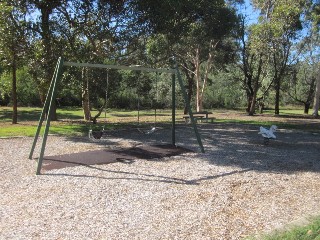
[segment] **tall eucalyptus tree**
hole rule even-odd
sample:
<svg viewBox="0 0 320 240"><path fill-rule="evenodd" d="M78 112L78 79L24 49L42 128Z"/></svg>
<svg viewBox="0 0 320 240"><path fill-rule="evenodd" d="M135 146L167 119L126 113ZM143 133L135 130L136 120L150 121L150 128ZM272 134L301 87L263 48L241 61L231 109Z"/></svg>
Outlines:
<svg viewBox="0 0 320 240"><path fill-rule="evenodd" d="M301 21L300 16L301 18L307 0L252 0L253 3L256 8L260 9L261 13L258 24L253 29L253 42L255 51L259 54L267 55L268 62L272 73L272 78L275 91L275 114L279 114L280 94L281 85L287 70L291 54L292 48L297 37L298 31L302 29Z"/></svg>
<svg viewBox="0 0 320 240"><path fill-rule="evenodd" d="M309 38L310 36L312 40L311 42L315 44L314 49L317 49L317 53L318 58L316 63L314 62L316 66L316 86L313 103L313 115L317 117L318 115L319 117L320 96L320 58L319 60L320 54L320 38L319 34L320 28L320 1L318 0L313 0L315 1L310 0L311 2L310 6L310 10L307 15L308 16L308 20L310 20L309 31Z"/></svg>
<svg viewBox="0 0 320 240"><path fill-rule="evenodd" d="M49 86L53 73L55 64L58 57L61 53L61 49L58 48L57 39L56 41L57 35L53 26L53 17L56 13L58 7L62 4L63 0L25 0L29 14L28 18L30 22L33 34L32 39L32 45L30 55L29 67L34 79L37 83L41 102L44 103L47 90ZM57 120L55 102L53 102L52 115L52 120Z"/></svg>
<svg viewBox="0 0 320 240"><path fill-rule="evenodd" d="M65 51L68 59L76 61L93 62L102 62L123 63L130 64L130 56L137 50L140 36L142 35L144 23L139 23L136 13L132 11L131 1L125 1L99 0L89 1L71 0L65 2L58 8L59 14L59 21L55 21L57 25L56 29L60 32L62 39L66 42ZM90 105L89 90L90 86L96 88L96 94L100 88L100 94L104 94L100 85L107 84L102 82L96 77L91 80L89 70L84 68L81 75L82 97L82 105L84 112L84 120L95 120L97 116L92 117L90 112L91 104ZM118 84L109 84L114 87Z"/></svg>
<svg viewBox="0 0 320 240"><path fill-rule="evenodd" d="M223 49L230 49L230 45L224 40L229 36L236 25L237 19L234 9L223 0L213 0L199 1L165 0L160 2L149 0L136 0L138 8L147 23L148 22L154 36L155 40L153 45L160 44L157 48L159 53L162 52L163 58L168 59L169 55L174 54L178 59L183 69L188 80L188 95L190 101L193 94L193 89L195 86L196 94L196 105L197 111L201 111L203 106L204 97L204 93L209 76L209 74L221 56L217 51ZM231 55L225 55L221 58L227 59Z"/></svg>
<svg viewBox="0 0 320 240"><path fill-rule="evenodd" d="M242 16L238 34L239 48L239 53L240 57L238 65L242 73L241 81L242 85L245 90L247 99L247 106L246 110L249 115L253 115L255 112L256 105L258 98L262 100L265 93L262 93L260 97L257 92L261 89L263 81L266 75L265 64L266 59L266 55L255 51L254 45L252 41L253 34L251 28L256 26L254 24L250 26L246 25L246 16Z"/></svg>
<svg viewBox="0 0 320 240"><path fill-rule="evenodd" d="M2 61L2 64L6 66L10 71L12 75L12 87L11 96L13 107L12 123L16 124L18 120L17 99L17 69L22 59L23 53L25 53L27 41L27 32L25 14L25 7L23 4L21 5L20 1L10 0L5 3L0 1L0 57Z"/></svg>

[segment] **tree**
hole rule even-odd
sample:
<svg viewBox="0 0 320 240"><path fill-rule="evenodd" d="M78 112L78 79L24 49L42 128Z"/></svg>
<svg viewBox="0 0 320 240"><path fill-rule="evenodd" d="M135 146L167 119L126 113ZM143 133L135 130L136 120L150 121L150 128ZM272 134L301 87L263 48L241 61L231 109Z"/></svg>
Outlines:
<svg viewBox="0 0 320 240"><path fill-rule="evenodd" d="M241 70L243 74L241 81L244 88L246 92L247 98L247 106L246 110L250 116L255 113L255 109L257 100L257 96L258 92L262 85L262 82L266 74L266 70L265 66L266 60L266 55L261 52L257 52L254 46L254 33L250 30L250 26L246 31L245 20L245 16L243 16L239 29L239 33L238 34L239 40L240 60L238 66ZM251 28L255 28L257 26L252 24ZM259 99L263 98L264 92L263 94ZM266 92L269 88L268 86Z"/></svg>
<svg viewBox="0 0 320 240"><path fill-rule="evenodd" d="M317 48L319 52L320 44L319 30L320 24L320 4L319 0L317 1L311 1L310 10L307 15L311 23L309 29L309 36L314 37L316 38L314 42L316 43L314 47L316 50ZM313 109L313 113L314 117L320 115L318 114L320 103L320 62L318 57L318 61L316 69L317 69L316 80L316 87L314 96Z"/></svg>
<svg viewBox="0 0 320 240"><path fill-rule="evenodd" d="M55 13L54 11L62 4L63 0L30 0L26 1L29 14L28 18L29 18L32 32L33 30L32 47L30 53L31 63L32 65L30 66L31 72L38 85L40 99L43 105L45 101L46 93L52 78L56 61L61 54L62 50L58 48L58 46L55 41L55 31L53 21L53 16ZM57 120L56 110L56 106L55 101L53 101L51 117L51 120Z"/></svg>
<svg viewBox="0 0 320 240"><path fill-rule="evenodd" d="M229 36L236 23L236 19L235 11L222 0L208 1L177 1L167 0L158 2L147 0L138 1L138 8L144 13L145 19L154 33L162 35L165 40L160 43L167 43L163 47L163 52L170 55L174 54L180 63L185 74L188 80L188 96L190 101L193 93L193 88L195 85L196 97L196 105L197 111L201 111L203 106L204 94L209 74L215 64L218 63L218 59L226 60L231 54L222 56L219 50L223 50L230 49L229 41L223 41ZM162 59L168 59L169 55Z"/></svg>
<svg viewBox="0 0 320 240"><path fill-rule="evenodd" d="M318 110L319 112L320 98L320 70L317 75L316 84L315 92L314 96L313 107L313 113L312 115L316 117L320 116L319 115ZM320 69L320 66L318 66L318 69Z"/></svg>
<svg viewBox="0 0 320 240"><path fill-rule="evenodd" d="M101 62L122 63L130 64L129 56L135 52L139 46L138 40L142 33L141 24L137 22L137 18L135 14L131 9L130 1L101 1L103 0L88 1L72 0L61 5L58 9L59 14L56 28L60 33L62 38L66 44L65 50L69 59L85 62ZM82 93L82 105L84 112L84 120L94 120L99 116L92 117L90 112L91 106L89 95L90 85L96 86L104 82L97 82L100 78L90 78L93 74L89 74L90 70L86 69L82 69L81 79ZM101 90L99 94L104 94Z"/></svg>
<svg viewBox="0 0 320 240"><path fill-rule="evenodd" d="M308 114L313 98L315 90L316 77L314 69L314 66L310 65L306 62L302 62L296 64L291 67L289 72L292 74L288 74L288 80L285 82L290 86L283 86L286 87L286 93L295 101L304 105L304 114Z"/></svg>
<svg viewBox="0 0 320 240"><path fill-rule="evenodd" d="M307 8L304 24L306 33L300 42L298 42L296 47L299 57L300 62L296 66L295 76L297 76L300 84L300 88L305 89L305 94L301 94L299 98L299 96L294 96L293 98L298 101L303 103L305 106L304 113L307 114L311 105L312 101L318 98L316 90L318 89L317 84L319 72L320 55L319 51L320 45L320 37L318 33L316 25L309 19L310 13ZM315 100L315 106L318 104ZM305 100L302 100L304 96Z"/></svg>
<svg viewBox="0 0 320 240"><path fill-rule="evenodd" d="M280 0L253 0L254 5L261 10L261 15L259 19L259 22L254 29L255 39L255 47L256 51L266 55L271 68L273 77L272 78L275 91L275 114L279 114L280 96L280 92L282 81L286 73L289 59L293 44L293 40L295 40L297 36L297 31L302 29L300 18L306 3L305 0L294 1Z"/></svg>
<svg viewBox="0 0 320 240"><path fill-rule="evenodd" d="M11 89L12 91L11 95L13 107L12 123L16 124L18 120L17 99L17 70L19 63L21 63L20 59L24 52L26 41L26 31L25 10L19 1L12 1L5 3L0 2L0 46L2 50L0 53L1 57L5 63L5 64L10 70L12 77L12 85Z"/></svg>

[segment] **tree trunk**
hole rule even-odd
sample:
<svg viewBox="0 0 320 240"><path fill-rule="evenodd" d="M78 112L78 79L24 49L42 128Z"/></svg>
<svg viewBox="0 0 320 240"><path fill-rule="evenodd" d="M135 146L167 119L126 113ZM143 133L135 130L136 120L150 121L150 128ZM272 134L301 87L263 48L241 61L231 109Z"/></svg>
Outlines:
<svg viewBox="0 0 320 240"><path fill-rule="evenodd" d="M187 90L187 98L188 96L187 102L188 100L190 104L191 102L192 96L193 94L194 80L192 76L189 75L191 74L186 73L187 81L188 81ZM188 114L188 109L186 105L185 104L184 110L184 114Z"/></svg>
<svg viewBox="0 0 320 240"><path fill-rule="evenodd" d="M309 112L310 105L311 103L310 102L306 102L305 104L304 102L304 114L308 114Z"/></svg>
<svg viewBox="0 0 320 240"><path fill-rule="evenodd" d="M196 54L194 62L195 62L195 71L196 89L196 110L197 112L202 111L200 104L201 99L200 84L201 80L200 69L200 63L199 48L196 49Z"/></svg>
<svg viewBox="0 0 320 240"><path fill-rule="evenodd" d="M275 89L276 93L275 98L275 115L279 115L279 111L280 99L280 79L276 78L278 79L275 79Z"/></svg>
<svg viewBox="0 0 320 240"><path fill-rule="evenodd" d="M190 105L191 104L191 100L193 95L194 81L194 73L195 69L190 69L188 68L188 64L185 62L183 62L183 68L182 68L184 72L187 79L187 84L186 88L187 94L187 102L188 100ZM189 114L187 106L185 103L184 110L184 114Z"/></svg>
<svg viewBox="0 0 320 240"><path fill-rule="evenodd" d="M259 88L259 84L260 74L261 68L259 67L257 78L258 79L254 79L253 94L252 98L251 103L249 114L251 116L253 116L255 112L255 110L257 99L257 93Z"/></svg>
<svg viewBox="0 0 320 240"><path fill-rule="evenodd" d="M263 114L264 108L264 104L263 100L259 100L259 113L262 114Z"/></svg>
<svg viewBox="0 0 320 240"><path fill-rule="evenodd" d="M197 111L199 112L203 110L203 106L204 94L208 77L212 66L213 56L213 51L216 47L219 41L214 42L212 39L210 42L208 57L208 58L206 62L206 66L204 74L203 81L202 80L200 70L200 48L199 46L196 50L195 67L195 74L197 85L197 90L196 88L197 93L196 102Z"/></svg>
<svg viewBox="0 0 320 240"><path fill-rule="evenodd" d="M41 36L43 44L44 50L43 56L44 62L43 60L44 79L45 83L49 83L52 78L52 75L54 67L54 60L52 48L52 43L51 39L52 37L52 33L50 29L50 16L52 13L53 9L57 6L58 2L56 1L49 1L51 2L42 1L37 4L38 8L40 9L41 15ZM51 107L51 121L57 121L57 115L56 110L57 108L56 103L56 99L53 99L53 101Z"/></svg>
<svg viewBox="0 0 320 240"><path fill-rule="evenodd" d="M313 113L312 115L317 117L318 116L319 116L318 110L319 112L320 98L320 75L319 77L320 72L320 70L318 76L317 74L316 88L314 98L313 109Z"/></svg>
<svg viewBox="0 0 320 240"><path fill-rule="evenodd" d="M244 78L246 79L245 82L247 87L246 91L247 97L247 105L246 112L249 113L251 108L253 98L254 94L254 87L252 85L253 83L252 74L247 74L249 73L245 72L246 77Z"/></svg>
<svg viewBox="0 0 320 240"><path fill-rule="evenodd" d="M13 109L12 120L12 124L17 124L17 119L18 115L17 110L17 80L16 73L17 69L16 56L17 55L13 54L12 71L12 97Z"/></svg>
<svg viewBox="0 0 320 240"><path fill-rule="evenodd" d="M256 98L256 94L255 94L252 99L250 109L248 113L249 116L253 116L255 112Z"/></svg>
<svg viewBox="0 0 320 240"><path fill-rule="evenodd" d="M84 68L82 70L82 104L84 115L84 120L89 121L91 120L90 104L89 95L89 84L87 70L88 69Z"/></svg>
<svg viewBox="0 0 320 240"><path fill-rule="evenodd" d="M46 98L46 96L42 90L40 90L40 86L38 91L39 95L39 98L42 105L43 106L45 102Z"/></svg>
<svg viewBox="0 0 320 240"><path fill-rule="evenodd" d="M58 120L57 115L57 110L56 112L57 108L56 99L53 99L53 101L51 105L51 116L50 114L51 118L51 121L56 121Z"/></svg>
<svg viewBox="0 0 320 240"><path fill-rule="evenodd" d="M247 105L246 112L249 113L250 111L252 101L253 97L253 96L250 91L247 91Z"/></svg>

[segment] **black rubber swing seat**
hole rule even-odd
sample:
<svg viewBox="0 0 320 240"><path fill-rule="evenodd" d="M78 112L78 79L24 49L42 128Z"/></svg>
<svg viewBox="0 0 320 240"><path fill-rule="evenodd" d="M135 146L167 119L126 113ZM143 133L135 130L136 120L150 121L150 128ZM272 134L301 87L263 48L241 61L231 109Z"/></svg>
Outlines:
<svg viewBox="0 0 320 240"><path fill-rule="evenodd" d="M98 139L100 139L102 137L103 133L102 131L92 131L92 134L93 138Z"/></svg>

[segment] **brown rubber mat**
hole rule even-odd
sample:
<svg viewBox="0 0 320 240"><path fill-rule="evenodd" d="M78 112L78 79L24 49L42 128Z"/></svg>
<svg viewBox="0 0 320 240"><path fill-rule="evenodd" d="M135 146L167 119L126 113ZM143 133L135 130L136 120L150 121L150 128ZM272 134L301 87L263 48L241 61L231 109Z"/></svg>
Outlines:
<svg viewBox="0 0 320 240"><path fill-rule="evenodd" d="M108 164L118 162L130 163L137 159L146 159L144 160L160 159L166 157L175 156L184 153L193 151L180 147L172 146L174 145L142 145L138 147L134 147L125 149L109 150L96 150L84 152L51 156L45 156L43 160L42 170L46 171L54 169L59 169L67 167L78 166L87 166L99 164Z"/></svg>

